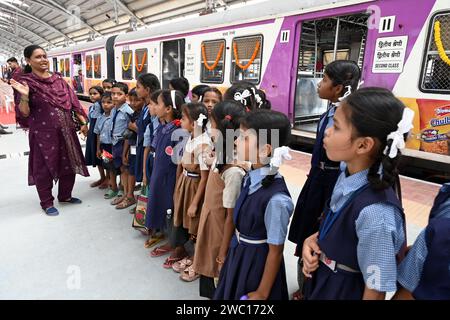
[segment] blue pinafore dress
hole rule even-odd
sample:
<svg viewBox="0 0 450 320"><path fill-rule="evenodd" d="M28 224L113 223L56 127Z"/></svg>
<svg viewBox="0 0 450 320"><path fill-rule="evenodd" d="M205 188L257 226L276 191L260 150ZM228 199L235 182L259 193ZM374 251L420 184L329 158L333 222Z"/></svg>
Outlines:
<svg viewBox="0 0 450 320"><path fill-rule="evenodd" d="M257 289L262 278L269 249L267 242L263 243L253 244L246 242L245 239L250 240L260 240L267 239L267 232L264 219L267 204L275 193L283 193L290 196L289 192L283 178L276 178L268 188L262 187L250 195L248 195L249 185L243 188L238 199L234 210L233 217L239 236L239 241L236 233L233 237L230 246L229 251L220 274L219 283L214 296L215 300L238 300L244 295ZM284 259L282 259L279 271L277 275L270 294L268 300L288 300L288 290L287 286Z"/></svg>
<svg viewBox="0 0 450 320"><path fill-rule="evenodd" d="M335 212L328 208L325 218L320 226L318 243L322 253L326 257L319 262L319 267L313 274L313 278L305 280L305 300L361 300L363 296L365 285L364 279L359 266L357 254L358 239L355 227L355 223L358 218L361 211L366 207L375 203L383 202L396 207L403 214L403 221L405 221L403 211L401 204L392 188L380 191L375 191L367 184L354 192L350 198L340 209ZM401 255L404 251L400 250L397 259L399 260ZM406 241L403 247L406 248Z"/></svg>
<svg viewBox="0 0 450 320"><path fill-rule="evenodd" d="M89 109L88 115L89 123L89 129L86 141L86 145L85 156L86 165L89 165L95 167L102 164L102 160L96 157L97 151L97 136L94 132L95 125L98 117L103 114L103 110L100 103L96 101Z"/></svg>
<svg viewBox="0 0 450 320"><path fill-rule="evenodd" d="M136 182L142 182L143 174L143 167L144 147L143 145L144 141L144 134L147 126L151 121L151 117L149 113L148 106L144 106L136 122L138 128L136 146L135 169L134 174L136 178Z"/></svg>
<svg viewBox="0 0 450 320"><path fill-rule="evenodd" d="M327 202L331 197L335 185L340 173L340 163L329 160L323 147L323 140L325 132L329 119L328 114L334 107L330 105L330 109L321 116L319 123L323 120L322 125L317 129L316 136L316 141L313 149L310 172L299 196L291 222L288 236L288 240L297 244L296 255L300 257L303 243L306 238L317 232L320 224L319 218L323 212Z"/></svg>

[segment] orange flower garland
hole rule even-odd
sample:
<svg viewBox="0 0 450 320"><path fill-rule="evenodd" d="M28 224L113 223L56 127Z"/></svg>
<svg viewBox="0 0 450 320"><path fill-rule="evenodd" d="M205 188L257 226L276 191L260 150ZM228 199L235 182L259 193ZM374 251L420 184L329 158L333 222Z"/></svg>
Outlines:
<svg viewBox="0 0 450 320"><path fill-rule="evenodd" d="M138 72L142 72L143 69L145 65L145 62L147 58L147 51L145 51L142 59L142 62L139 66L138 57L137 53L135 53L135 63L136 69Z"/></svg>
<svg viewBox="0 0 450 320"><path fill-rule="evenodd" d="M69 72L70 68L70 61L71 60L67 59L65 61L65 71L68 72Z"/></svg>
<svg viewBox="0 0 450 320"><path fill-rule="evenodd" d="M253 63L254 61L255 60L260 48L260 42L257 42L252 56L249 61L246 65L241 65L239 61L236 42L233 43L233 48L235 60L236 65L241 69L244 70L248 69Z"/></svg>
<svg viewBox="0 0 450 320"><path fill-rule="evenodd" d="M91 56L87 56L86 59L86 69L87 71L91 71L92 65L92 58Z"/></svg>
<svg viewBox="0 0 450 320"><path fill-rule="evenodd" d="M202 44L202 51L203 63L206 69L213 71L217 66L220 60L223 53L224 45L222 42L218 53L213 65L209 65L207 62L207 60L205 46L206 45Z"/></svg>
<svg viewBox="0 0 450 320"><path fill-rule="evenodd" d="M95 59L94 57L94 71L97 72L99 71L99 69L101 61L101 57L102 56L98 55L98 59Z"/></svg>

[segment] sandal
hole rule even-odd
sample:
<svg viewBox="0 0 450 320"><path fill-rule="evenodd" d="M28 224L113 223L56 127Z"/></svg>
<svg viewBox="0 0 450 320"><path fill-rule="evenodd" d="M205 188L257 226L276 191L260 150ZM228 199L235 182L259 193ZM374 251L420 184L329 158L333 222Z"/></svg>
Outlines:
<svg viewBox="0 0 450 320"><path fill-rule="evenodd" d="M150 252L150 256L153 257L159 257L168 254L173 250L169 249L165 249L160 247L158 247L153 250L153 251Z"/></svg>
<svg viewBox="0 0 450 320"><path fill-rule="evenodd" d="M114 191L111 189L104 195L104 199L111 199L117 196L118 195L118 191Z"/></svg>
<svg viewBox="0 0 450 320"><path fill-rule="evenodd" d="M144 247L146 248L150 248L160 242L164 240L165 239L164 235L159 235L161 236L152 236L145 242ZM152 251L152 252L156 250L156 249Z"/></svg>
<svg viewBox="0 0 450 320"><path fill-rule="evenodd" d="M172 265L172 268L175 272L180 273L193 264L193 260L189 257L187 257L177 262Z"/></svg>
<svg viewBox="0 0 450 320"><path fill-rule="evenodd" d="M117 205L126 199L127 198L122 197L124 196L119 196L119 194L111 203L111 205Z"/></svg>
<svg viewBox="0 0 450 320"><path fill-rule="evenodd" d="M195 271L192 265L190 266L184 270L185 271L181 274L180 279L187 282L191 282L194 281L200 277L201 276L197 273Z"/></svg>
<svg viewBox="0 0 450 320"><path fill-rule="evenodd" d="M109 182L107 181L105 182L104 182L97 187L100 189L107 189L109 186Z"/></svg>
<svg viewBox="0 0 450 320"><path fill-rule="evenodd" d="M173 264L185 258L186 257L168 257L163 264L163 267L167 269L168 269L172 268Z"/></svg>
<svg viewBox="0 0 450 320"><path fill-rule="evenodd" d="M129 207L135 204L136 202L137 201L133 198L129 198L127 197L116 206L116 209L124 209Z"/></svg>
<svg viewBox="0 0 450 320"><path fill-rule="evenodd" d="M97 181L96 181L90 184L90 187L93 188L97 187L103 184L104 182L104 180L99 180Z"/></svg>

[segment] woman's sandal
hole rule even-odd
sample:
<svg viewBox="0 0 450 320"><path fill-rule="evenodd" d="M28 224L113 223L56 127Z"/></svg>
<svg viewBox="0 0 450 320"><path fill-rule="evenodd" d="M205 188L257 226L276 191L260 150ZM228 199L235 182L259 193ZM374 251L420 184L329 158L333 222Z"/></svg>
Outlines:
<svg viewBox="0 0 450 320"><path fill-rule="evenodd" d="M159 257L168 254L173 250L169 249L165 249L161 247L158 247L154 249L154 250L150 252L150 256L153 257Z"/></svg>
<svg viewBox="0 0 450 320"><path fill-rule="evenodd" d="M172 266L172 268L175 272L180 273L193 264L193 260L189 257L187 257L175 263Z"/></svg>
<svg viewBox="0 0 450 320"><path fill-rule="evenodd" d="M186 282L191 282L196 280L201 276L197 273L196 273L192 265L191 265L183 271L184 272L180 275L180 279Z"/></svg>
<svg viewBox="0 0 450 320"><path fill-rule="evenodd" d="M129 207L135 204L136 202L137 201L133 198L129 198L127 197L116 206L116 209L124 209Z"/></svg>
<svg viewBox="0 0 450 320"><path fill-rule="evenodd" d="M163 264L163 267L167 269L168 269L172 268L173 264L185 258L186 257L168 257Z"/></svg>

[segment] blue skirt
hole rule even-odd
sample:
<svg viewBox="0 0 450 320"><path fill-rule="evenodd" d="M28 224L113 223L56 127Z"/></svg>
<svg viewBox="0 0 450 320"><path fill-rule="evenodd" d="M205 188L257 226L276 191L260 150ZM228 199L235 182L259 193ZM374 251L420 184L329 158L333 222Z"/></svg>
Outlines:
<svg viewBox="0 0 450 320"><path fill-rule="evenodd" d="M94 166L98 166L102 165L102 160L97 158L96 154L97 148L97 136L94 132L95 125L97 120L96 118L92 118L89 125L89 129L87 137L86 144L85 157L86 165L96 167Z"/></svg>
<svg viewBox="0 0 450 320"><path fill-rule="evenodd" d="M305 280L305 300L362 300L365 287L364 279L361 273L353 273L338 269L335 273L322 263L320 262L319 268L312 274L313 278Z"/></svg>
<svg viewBox="0 0 450 320"><path fill-rule="evenodd" d="M136 178L136 182L142 182L143 176L143 162L144 152L144 148L142 144L141 144L137 146L136 151L136 159L134 169L135 167L134 171L133 171ZM130 171L131 173L131 168Z"/></svg>
<svg viewBox="0 0 450 320"><path fill-rule="evenodd" d="M123 151L124 141L122 140L113 145L112 147L113 163L115 168L118 169L122 166L123 163L122 160Z"/></svg>
<svg viewBox="0 0 450 320"><path fill-rule="evenodd" d="M266 261L269 249L267 244L261 245L247 245L242 243L234 247L230 248L223 267L220 273L219 283L214 296L214 300L239 300L244 295L257 290L263 275ZM270 294L267 300L289 300L284 261L283 258Z"/></svg>

